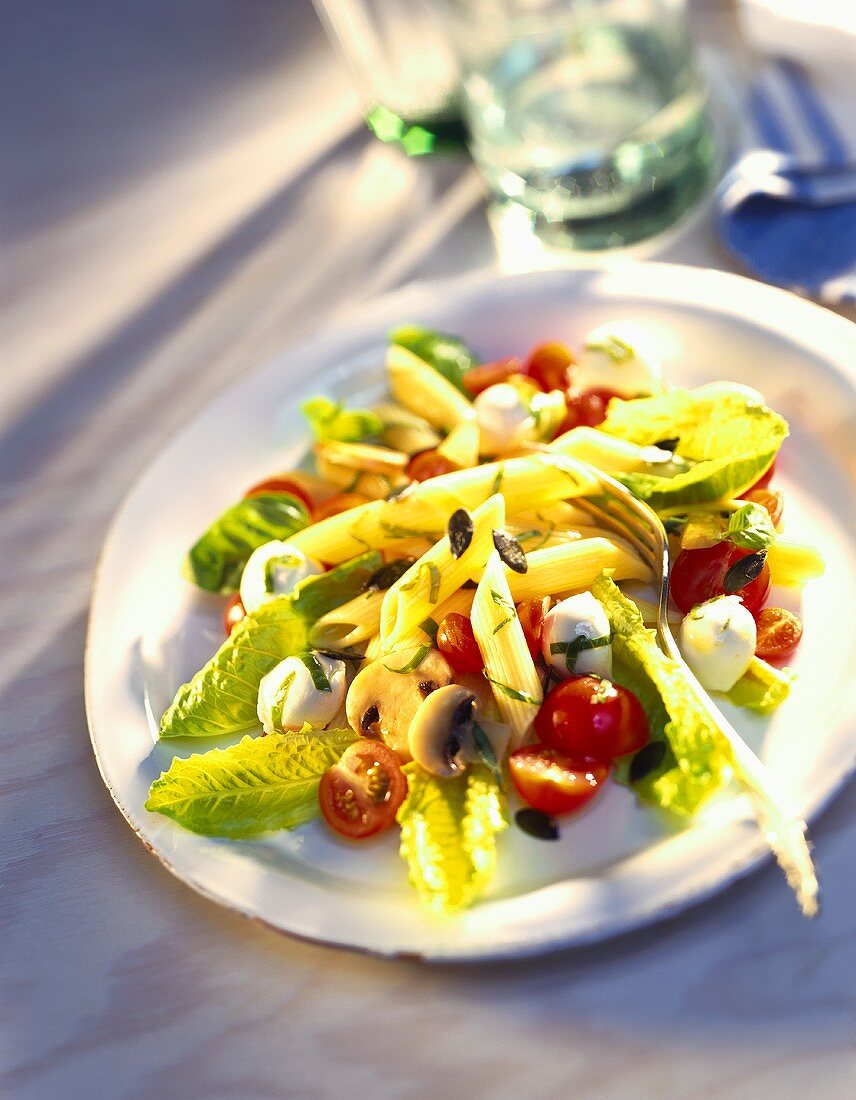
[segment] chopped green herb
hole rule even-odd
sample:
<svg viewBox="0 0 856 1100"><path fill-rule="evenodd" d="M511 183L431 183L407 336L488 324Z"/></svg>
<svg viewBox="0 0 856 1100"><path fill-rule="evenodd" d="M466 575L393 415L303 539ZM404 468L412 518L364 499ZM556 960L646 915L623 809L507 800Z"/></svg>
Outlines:
<svg viewBox="0 0 856 1100"><path fill-rule="evenodd" d="M500 492L500 488L504 477L504 467L501 462L498 466L496 474L489 493L488 497L492 496Z"/></svg>
<svg viewBox="0 0 856 1100"><path fill-rule="evenodd" d="M566 657L566 667L570 673L574 673L577 660L580 654L585 651L603 647L609 645L611 641L611 636L607 635L591 639L583 635L578 635L568 642L552 642L550 648L551 654L564 653Z"/></svg>
<svg viewBox="0 0 856 1100"><path fill-rule="evenodd" d="M309 672L316 690L326 693L332 692L332 687L325 671L317 656L312 652L308 652L297 655Z"/></svg>
<svg viewBox="0 0 856 1100"><path fill-rule="evenodd" d="M432 647L429 645L422 645L416 652L409 662L400 668L394 668L388 665L384 666L388 671L403 675L408 674L414 671L421 665L425 658L430 652Z"/></svg>
<svg viewBox="0 0 856 1100"><path fill-rule="evenodd" d="M439 626L437 622L432 618L428 617L420 624L420 628L431 637L432 641L435 639Z"/></svg>
<svg viewBox="0 0 856 1100"><path fill-rule="evenodd" d="M280 730L282 726L282 715L287 696L295 678L296 672L292 670L285 678L277 692L271 710L271 720L274 730Z"/></svg>
<svg viewBox="0 0 856 1100"><path fill-rule="evenodd" d="M266 561L264 569L264 581L265 591L271 594L276 591L276 578L278 569L292 568L301 564L302 559L296 555L292 554L283 554Z"/></svg>
<svg viewBox="0 0 856 1100"><path fill-rule="evenodd" d="M530 693L524 691L520 691L491 677L485 669L483 674L487 680L509 698L513 700L536 706L540 706L540 702L533 697Z"/></svg>
<svg viewBox="0 0 856 1100"><path fill-rule="evenodd" d="M495 775L500 786L502 786L502 778L501 769L490 741L483 729L475 720L472 726L475 745L481 760L490 771Z"/></svg>
<svg viewBox="0 0 856 1100"><path fill-rule="evenodd" d="M587 350L594 350L603 351L613 362L618 364L626 362L635 356L635 351L632 346L615 334L610 334L606 340L591 342L585 345Z"/></svg>
<svg viewBox="0 0 856 1100"><path fill-rule="evenodd" d="M415 588L420 581L423 571L427 571L429 575L429 593L428 598L430 603L436 603L438 599L441 583L441 575L439 569L435 563L431 562L423 562L418 569L416 577L406 585L402 585L402 591L409 591Z"/></svg>

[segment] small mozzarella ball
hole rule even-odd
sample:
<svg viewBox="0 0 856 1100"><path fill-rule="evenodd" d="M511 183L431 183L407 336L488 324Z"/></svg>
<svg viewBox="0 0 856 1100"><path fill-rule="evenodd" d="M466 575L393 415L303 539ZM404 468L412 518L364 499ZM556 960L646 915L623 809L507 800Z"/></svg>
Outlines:
<svg viewBox="0 0 856 1100"><path fill-rule="evenodd" d="M756 644L756 623L737 595L720 596L697 606L684 619L680 629L679 642L682 655L693 673L706 690L728 692L746 671L754 655Z"/></svg>
<svg viewBox="0 0 856 1100"><path fill-rule="evenodd" d="M624 398L653 395L663 390L661 367L655 353L648 345L644 331L631 322L620 321L606 323L594 329L588 336L578 360L572 369L573 386L582 391L597 389L609 389Z"/></svg>
<svg viewBox="0 0 856 1100"><path fill-rule="evenodd" d="M484 454L496 454L511 448L525 439L534 436L534 420L524 395L514 385L499 383L484 390L476 397L474 403L476 419L480 435L480 451Z"/></svg>
<svg viewBox="0 0 856 1100"><path fill-rule="evenodd" d="M592 640L610 636L610 625L604 608L592 594L587 592L572 596L561 601L545 615L542 633L542 653L546 662L556 673L564 678L569 675L566 651L551 652L551 647L555 644L567 645L580 636ZM612 672L612 646L610 642L597 648L581 650L573 666L573 674L592 674L610 679Z"/></svg>
<svg viewBox="0 0 856 1100"><path fill-rule="evenodd" d="M316 728L323 728L336 716L343 704L346 691L346 667L344 662L313 652L329 682L331 691L319 690L314 684L310 670L300 657L292 656L283 660L261 679L257 709L259 719L267 733L283 730L300 729L305 722ZM279 723L274 723L272 712L280 693L288 680L288 685L282 700L282 715Z"/></svg>
<svg viewBox="0 0 856 1100"><path fill-rule="evenodd" d="M298 582L310 576L322 574L324 570L320 563L308 557L294 545L285 541L274 540L257 548L250 556L243 571L240 584L240 596L246 611L251 613L276 596L291 593Z"/></svg>

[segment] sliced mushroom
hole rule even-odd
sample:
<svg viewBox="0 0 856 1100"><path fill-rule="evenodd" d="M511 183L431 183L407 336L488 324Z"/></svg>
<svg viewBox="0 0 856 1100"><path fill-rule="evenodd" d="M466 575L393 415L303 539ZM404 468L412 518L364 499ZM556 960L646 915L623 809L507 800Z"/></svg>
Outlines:
<svg viewBox="0 0 856 1100"><path fill-rule="evenodd" d="M427 697L416 712L410 725L409 734L410 753L415 761L428 771L441 778L450 778L464 770L472 756L473 720L477 710L476 695L459 684L451 684L437 690Z"/></svg>
<svg viewBox="0 0 856 1100"><path fill-rule="evenodd" d="M450 684L453 677L452 669L439 651L431 649L413 670L406 672L395 671L405 668L419 656L420 648L410 648L397 651L369 663L355 677L348 692L346 705L348 721L354 730L364 737L379 737L405 761L411 760L408 737L411 721L421 705L431 693Z"/></svg>

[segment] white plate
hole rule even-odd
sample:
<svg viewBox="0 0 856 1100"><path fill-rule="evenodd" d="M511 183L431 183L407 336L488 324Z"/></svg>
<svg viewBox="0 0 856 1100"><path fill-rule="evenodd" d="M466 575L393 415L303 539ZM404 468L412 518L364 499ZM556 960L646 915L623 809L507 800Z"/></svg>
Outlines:
<svg viewBox="0 0 856 1100"><path fill-rule="evenodd" d="M768 727L743 713L732 715L803 817L811 818L851 773L856 755L856 638L851 617L856 601L856 505L852 475L856 467L856 335L848 322L783 292L723 273L666 265L637 265L605 272L553 272L511 277L482 274L455 282L409 288L374 304L241 380L194 419L141 478L120 509L103 550L92 606L86 670L86 698L93 745L105 783L128 822L164 865L194 889L230 907L298 936L386 955L408 954L438 961L520 956L600 939L675 912L726 885L758 864L766 852L743 799L731 793L718 797L688 829L672 830L615 785L552 844L531 839L512 826L500 839L500 872L489 897L458 918L436 918L419 908L391 834L361 848L338 842L318 823L254 843L202 838L143 808L149 784L172 759L209 745L156 745L156 721L178 687L219 645L221 600L192 591L177 572L185 551L208 522L255 480L296 463L308 443L297 403L318 390L344 397L375 397L381 384L385 332L396 323L414 321L461 334L489 360L551 337L577 346L590 328L607 319L631 317L651 329L670 381L690 385L725 378L757 386L790 421L792 436L780 460L778 482L786 488L788 532L814 540L826 557L827 574L807 589L802 609L807 636L795 663L800 675L790 700ZM783 880L781 905L793 904Z"/></svg>

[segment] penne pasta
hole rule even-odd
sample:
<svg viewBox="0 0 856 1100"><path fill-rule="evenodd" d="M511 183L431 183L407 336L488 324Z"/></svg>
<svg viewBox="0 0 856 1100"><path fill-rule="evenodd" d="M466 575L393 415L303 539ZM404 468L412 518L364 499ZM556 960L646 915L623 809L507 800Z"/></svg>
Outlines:
<svg viewBox="0 0 856 1100"><path fill-rule="evenodd" d="M596 429L587 427L577 427L558 437L549 444L549 449L555 453L562 454L593 465L607 473L628 473L637 471L646 465L644 448Z"/></svg>
<svg viewBox="0 0 856 1100"><path fill-rule="evenodd" d="M490 683L502 720L511 727L510 752L520 746L527 738L543 698L542 688L535 664L529 651L523 630L515 609L506 570L497 552L493 550L486 565L472 605L471 620L474 634L484 661L486 676Z"/></svg>
<svg viewBox="0 0 856 1100"><path fill-rule="evenodd" d="M484 566L493 550L493 530L503 526L505 513L503 497L497 493L472 513L473 533L470 543L459 557L453 557L448 536L444 536L413 565L386 593L381 610L380 633L385 651L397 648L428 618L432 617L437 608Z"/></svg>
<svg viewBox="0 0 856 1100"><path fill-rule="evenodd" d="M476 588L461 588L440 604L435 610L414 632L402 641L399 647L404 648L417 646L429 643L434 644L436 629L447 615L454 613L469 617Z"/></svg>
<svg viewBox="0 0 856 1100"><path fill-rule="evenodd" d="M457 471L415 485L396 500L370 502L312 525L292 536L290 541L308 556L332 563L342 562L370 548L384 548L408 538L428 537L434 541L442 537L450 513L460 506L473 510L498 491L504 496L507 514L540 507L596 491L597 479L586 467L561 455L538 453Z"/></svg>
<svg viewBox="0 0 856 1100"><path fill-rule="evenodd" d="M638 557L629 545L613 535L608 538L588 538L535 551L527 555L528 571L524 574L509 572L508 582L515 603L528 599L549 595L558 595L588 589L605 568L611 570L614 581L632 579L646 582L651 580L650 570Z"/></svg>
<svg viewBox="0 0 856 1100"><path fill-rule="evenodd" d="M388 348L386 364L389 387L394 399L411 412L424 418L433 427L451 431L459 423L475 418L474 405L437 371L407 349L393 344Z"/></svg>
<svg viewBox="0 0 856 1100"><path fill-rule="evenodd" d="M479 446L480 438L478 426L472 421L464 421L455 426L446 438L437 448L438 453L462 469L477 466L479 457Z"/></svg>
<svg viewBox="0 0 856 1100"><path fill-rule="evenodd" d="M381 609L385 592L376 591L362 594L318 619L311 631L310 640L313 647L328 648L347 648L364 642L379 632ZM349 630L342 629L349 626Z"/></svg>
<svg viewBox="0 0 856 1100"><path fill-rule="evenodd" d="M818 550L809 544L783 538L778 538L767 550L767 560L770 570L771 584L787 586L801 586L810 580L818 578L824 571L824 561Z"/></svg>

